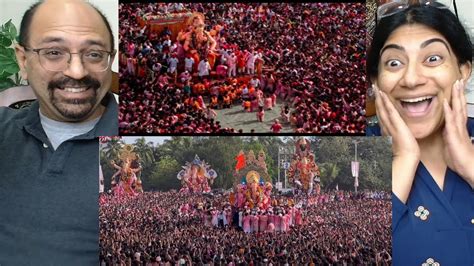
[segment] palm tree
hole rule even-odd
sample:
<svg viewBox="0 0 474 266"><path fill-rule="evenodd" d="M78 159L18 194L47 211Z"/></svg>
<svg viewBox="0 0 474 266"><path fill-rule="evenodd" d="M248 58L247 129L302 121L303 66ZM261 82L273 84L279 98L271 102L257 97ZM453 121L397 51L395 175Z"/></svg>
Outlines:
<svg viewBox="0 0 474 266"><path fill-rule="evenodd" d="M335 187L337 183L341 184L340 180L338 180L340 169L336 163L328 162L319 165L321 174L321 183L327 188L331 188Z"/></svg>
<svg viewBox="0 0 474 266"><path fill-rule="evenodd" d="M124 144L122 140L117 138L111 138L107 143L103 150L104 152L105 157L108 161L113 160L117 160L119 156L122 145Z"/></svg>
<svg viewBox="0 0 474 266"><path fill-rule="evenodd" d="M140 159L144 166L148 166L152 164L155 160L153 150L153 142L146 142L145 138L143 137L136 140L134 144L134 152L138 154L140 157Z"/></svg>

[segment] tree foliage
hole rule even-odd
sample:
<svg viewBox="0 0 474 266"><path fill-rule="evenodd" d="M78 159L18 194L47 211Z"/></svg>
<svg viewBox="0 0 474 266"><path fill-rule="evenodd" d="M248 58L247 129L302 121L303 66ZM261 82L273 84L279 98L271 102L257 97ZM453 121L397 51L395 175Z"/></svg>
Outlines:
<svg viewBox="0 0 474 266"><path fill-rule="evenodd" d="M232 188L234 181L235 158L241 149L247 153L251 149L256 155L261 150L265 151L267 167L270 176L276 183L278 174L278 148L285 146L291 149L297 138L268 136L262 137L227 137L223 136L215 137L182 137L174 136L157 145L142 138L136 140L134 144L135 150L140 156L143 169L142 174L143 186L145 190L160 190L179 189L181 185L176 176L186 162L193 161L195 154L207 162L219 174L212 187L216 188ZM323 189L333 189L337 186L341 189L352 190L354 183L351 171L351 163L355 158L354 140L358 142L357 158L360 163L359 180L359 190L368 189L379 189L390 190L391 180L391 152L390 143L387 138L347 137L307 137L311 142L311 149L321 170L321 183ZM119 141L112 141L103 146L101 153L101 162L104 174L106 189L110 189L110 178L115 170L110 165L109 161L117 159L118 152L123 142ZM283 180L284 171L281 170L280 174Z"/></svg>

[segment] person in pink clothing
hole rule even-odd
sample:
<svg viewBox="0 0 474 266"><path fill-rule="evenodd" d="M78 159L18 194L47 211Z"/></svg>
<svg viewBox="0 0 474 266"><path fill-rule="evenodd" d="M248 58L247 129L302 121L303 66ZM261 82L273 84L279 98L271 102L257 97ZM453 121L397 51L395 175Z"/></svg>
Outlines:
<svg viewBox="0 0 474 266"><path fill-rule="evenodd" d="M250 221L251 217L250 217L249 213L245 213L242 219L243 221L243 229L245 233L249 233L251 232Z"/></svg>
<svg viewBox="0 0 474 266"><path fill-rule="evenodd" d="M270 207L267 212L268 214L267 213L268 220L267 227L269 224L273 224L274 226L274 218L273 209L274 208Z"/></svg>
<svg viewBox="0 0 474 266"><path fill-rule="evenodd" d="M228 67L225 65L221 65L223 64L216 66L216 74L221 78L225 78L227 74L228 70Z"/></svg>
<svg viewBox="0 0 474 266"><path fill-rule="evenodd" d="M283 215L282 220L282 231L285 232L289 231L290 226L289 222L290 224L290 215L289 213L285 213L287 214Z"/></svg>
<svg viewBox="0 0 474 266"><path fill-rule="evenodd" d="M199 95L197 98L198 105L199 105L201 109L206 109L206 105L203 99L202 95Z"/></svg>
<svg viewBox="0 0 474 266"><path fill-rule="evenodd" d="M260 122L263 122L264 120L264 118L265 112L263 107L259 107L259 110L256 115L257 116L257 120Z"/></svg>
<svg viewBox="0 0 474 266"><path fill-rule="evenodd" d="M278 232L282 231L281 230L282 214L277 214L279 215L275 215L274 218L275 231Z"/></svg>
<svg viewBox="0 0 474 266"><path fill-rule="evenodd" d="M299 226L302 225L302 213L300 208L297 208L295 212L295 225Z"/></svg>
<svg viewBox="0 0 474 266"><path fill-rule="evenodd" d="M127 47L127 54L131 57L133 57L135 53L135 44L132 42L130 42Z"/></svg>
<svg viewBox="0 0 474 266"><path fill-rule="evenodd" d="M263 102L264 96L264 94L262 90L258 88L257 89L255 92L255 95L254 95L258 100ZM262 106L264 105L262 104L261 104Z"/></svg>
<svg viewBox="0 0 474 266"><path fill-rule="evenodd" d="M214 208L211 212L212 218L212 225L215 227L219 226L218 225L218 217L219 211L218 211L215 209Z"/></svg>
<svg viewBox="0 0 474 266"><path fill-rule="evenodd" d="M276 102L277 96L275 93L272 93L270 97L272 101L272 107L275 107L276 106Z"/></svg>
<svg viewBox="0 0 474 266"><path fill-rule="evenodd" d="M263 211L259 216L259 231L261 232L265 232L267 229L268 217L265 211Z"/></svg>
<svg viewBox="0 0 474 266"><path fill-rule="evenodd" d="M273 133L280 133L281 129L282 129L282 125L280 124L278 119L275 119L274 125L273 123L271 127L272 128L270 128Z"/></svg>
<svg viewBox="0 0 474 266"><path fill-rule="evenodd" d="M252 213L251 218L251 232L258 232L259 230L259 219L256 213Z"/></svg>
<svg viewBox="0 0 474 266"><path fill-rule="evenodd" d="M253 112L258 109L259 105L258 106L258 101L257 99L253 99L251 102L251 106L250 111Z"/></svg>
<svg viewBox="0 0 474 266"><path fill-rule="evenodd" d="M226 225L231 226L232 224L232 212L230 208L230 206L229 206L225 208L225 213L226 221L227 223L223 225L225 226Z"/></svg>
<svg viewBox="0 0 474 266"><path fill-rule="evenodd" d="M267 231L265 232L273 233L275 231L275 227L273 223L269 223L267 227Z"/></svg>
<svg viewBox="0 0 474 266"><path fill-rule="evenodd" d="M294 225L294 209L296 208L292 207L289 207L288 212L288 218L289 216L288 222L288 226L291 227Z"/></svg>
<svg viewBox="0 0 474 266"><path fill-rule="evenodd" d="M266 97L264 101L264 108L267 110L272 110L273 106L273 102L271 97Z"/></svg>

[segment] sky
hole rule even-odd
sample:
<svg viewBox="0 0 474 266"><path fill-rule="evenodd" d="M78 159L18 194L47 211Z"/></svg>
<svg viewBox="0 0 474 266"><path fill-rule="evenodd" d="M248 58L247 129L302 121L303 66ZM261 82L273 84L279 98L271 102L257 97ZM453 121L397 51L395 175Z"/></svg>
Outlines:
<svg viewBox="0 0 474 266"><path fill-rule="evenodd" d="M155 144L153 145L161 144L167 139L171 139L171 137L163 137L149 136L145 136L146 142L152 142ZM134 144L136 140L142 138L141 136L123 136L122 139L126 144Z"/></svg>

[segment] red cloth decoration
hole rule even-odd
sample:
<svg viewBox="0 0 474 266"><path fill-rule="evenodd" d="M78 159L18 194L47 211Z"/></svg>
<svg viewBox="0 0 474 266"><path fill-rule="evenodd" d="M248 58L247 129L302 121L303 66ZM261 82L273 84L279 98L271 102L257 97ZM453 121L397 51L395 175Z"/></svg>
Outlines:
<svg viewBox="0 0 474 266"><path fill-rule="evenodd" d="M235 158L237 161L237 163L235 167L236 171L237 171L243 168L244 166L245 168L245 157L243 153L239 155Z"/></svg>

